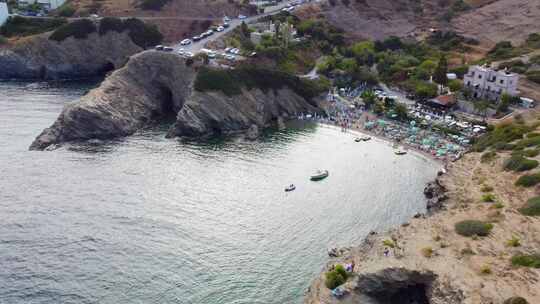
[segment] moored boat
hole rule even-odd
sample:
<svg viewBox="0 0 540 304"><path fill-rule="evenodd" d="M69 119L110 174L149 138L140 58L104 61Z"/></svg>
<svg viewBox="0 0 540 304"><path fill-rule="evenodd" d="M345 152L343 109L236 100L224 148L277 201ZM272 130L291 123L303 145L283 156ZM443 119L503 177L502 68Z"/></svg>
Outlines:
<svg viewBox="0 0 540 304"><path fill-rule="evenodd" d="M296 188L294 184L293 184L289 185L289 186L285 188L285 192L291 192L295 190Z"/></svg>
<svg viewBox="0 0 540 304"><path fill-rule="evenodd" d="M403 147L398 147L395 151L394 149L394 153L397 155L403 155L407 154L407 151L402 148Z"/></svg>
<svg viewBox="0 0 540 304"><path fill-rule="evenodd" d="M322 180L329 176L329 174L328 170L318 170L318 171L311 175L310 179L313 181L317 181Z"/></svg>

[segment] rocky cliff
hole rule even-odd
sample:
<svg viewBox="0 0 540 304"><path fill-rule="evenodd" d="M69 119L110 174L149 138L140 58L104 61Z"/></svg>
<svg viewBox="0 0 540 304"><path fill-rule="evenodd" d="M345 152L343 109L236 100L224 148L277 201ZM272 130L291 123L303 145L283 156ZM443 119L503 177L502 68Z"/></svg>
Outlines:
<svg viewBox="0 0 540 304"><path fill-rule="evenodd" d="M315 112L319 110L311 102L296 94L292 89L285 87L264 92L256 88L243 88L239 94L228 96L219 91L196 91L193 87L199 68L196 64L186 64L186 61L176 54L152 51L146 51L132 57L124 67L114 72L98 88L91 91L79 101L66 106L54 124L42 132L31 145L30 149L41 150L53 145L71 141L96 138L103 139L129 135L142 127L160 119L164 116L176 116L176 121L169 131L167 136L202 137L232 133L250 130L251 136L256 136L259 130L297 113Z"/></svg>
<svg viewBox="0 0 540 304"><path fill-rule="evenodd" d="M48 39L51 33L25 38L9 48L0 49L0 79L53 79L86 77L99 75L124 65L130 56L144 50L132 41L127 32L120 33L112 31L100 36L97 32L88 35L87 39L77 39L70 37L60 42Z"/></svg>

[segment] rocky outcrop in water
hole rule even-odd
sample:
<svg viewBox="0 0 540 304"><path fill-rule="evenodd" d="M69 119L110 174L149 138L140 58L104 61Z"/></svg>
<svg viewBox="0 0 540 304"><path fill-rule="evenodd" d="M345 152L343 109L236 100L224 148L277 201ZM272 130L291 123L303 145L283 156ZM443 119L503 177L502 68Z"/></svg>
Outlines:
<svg viewBox="0 0 540 304"><path fill-rule="evenodd" d="M51 33L25 38L9 48L0 48L0 79L69 79L102 75L106 72L122 66L127 62L130 56L144 50L134 43L127 32L120 33L111 31L103 35L96 33L89 34L86 39L77 39L70 37L60 42L48 39Z"/></svg>
<svg viewBox="0 0 540 304"><path fill-rule="evenodd" d="M317 107L287 87L264 92L258 88L244 89L239 94L228 96L219 91L209 91L201 92L193 89L193 84L197 75L198 65L189 64L177 54L152 51L146 51L132 57L124 67L116 71L103 82L100 87L91 91L79 101L66 106L54 124L42 132L31 145L31 150L41 150L53 145L71 141L91 139L104 139L130 135L141 128L166 116L177 118L168 133L168 138L177 136L196 138L230 134L250 130L248 135L253 138L264 128L278 124L278 121L296 114L319 111Z"/></svg>

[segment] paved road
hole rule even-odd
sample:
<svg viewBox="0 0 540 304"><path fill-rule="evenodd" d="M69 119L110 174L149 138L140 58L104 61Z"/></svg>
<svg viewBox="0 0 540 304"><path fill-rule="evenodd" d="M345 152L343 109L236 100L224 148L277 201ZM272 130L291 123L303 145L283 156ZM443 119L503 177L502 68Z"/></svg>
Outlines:
<svg viewBox="0 0 540 304"><path fill-rule="evenodd" d="M251 16L243 20L236 18L229 22L230 26L222 32L216 32L211 36L196 42L192 42L190 45L182 46L179 42L172 46L176 51L182 48L187 52L195 54L201 51L204 47L207 42L214 41L218 39L228 33L232 31L237 27L241 25L242 22L251 23L259 19L259 18L279 13L285 7L295 1L291 0L284 1L277 6L267 7L265 13L257 15ZM228 17L232 18L231 16Z"/></svg>

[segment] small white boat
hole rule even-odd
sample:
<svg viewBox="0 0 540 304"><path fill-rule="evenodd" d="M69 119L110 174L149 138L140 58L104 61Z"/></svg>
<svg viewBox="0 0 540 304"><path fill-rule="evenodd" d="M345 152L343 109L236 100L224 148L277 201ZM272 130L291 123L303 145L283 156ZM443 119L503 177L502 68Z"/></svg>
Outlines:
<svg viewBox="0 0 540 304"><path fill-rule="evenodd" d="M295 190L296 188L294 184L293 184L289 185L289 186L285 188L285 192L291 192Z"/></svg>
<svg viewBox="0 0 540 304"><path fill-rule="evenodd" d="M405 150L401 147L398 148L393 152L397 155L403 155L407 154L407 151Z"/></svg>
<svg viewBox="0 0 540 304"><path fill-rule="evenodd" d="M310 177L311 181L319 181L324 179L329 176L329 174L328 170L319 170L316 172Z"/></svg>

